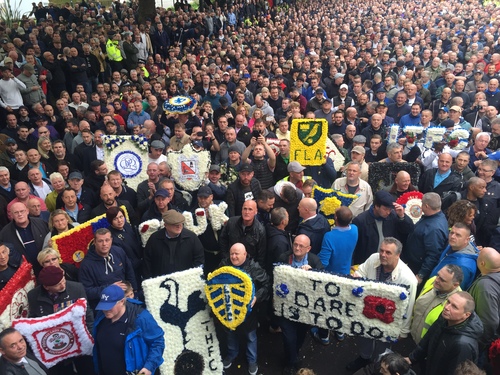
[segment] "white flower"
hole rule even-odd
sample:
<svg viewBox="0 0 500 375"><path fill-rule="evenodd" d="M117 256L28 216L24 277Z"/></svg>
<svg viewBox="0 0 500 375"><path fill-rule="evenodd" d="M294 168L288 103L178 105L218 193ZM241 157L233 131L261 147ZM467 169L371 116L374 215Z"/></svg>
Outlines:
<svg viewBox="0 0 500 375"><path fill-rule="evenodd" d="M139 232L141 237L141 241L144 247L145 247L150 236L161 228L163 227L163 221L160 221L156 219L152 219L144 222L139 225ZM146 226L146 228L143 233L143 228L145 228Z"/></svg>
<svg viewBox="0 0 500 375"><path fill-rule="evenodd" d="M216 231L220 230L228 219L229 219L225 214L225 212L228 206L226 202L222 201L219 205L213 204L208 207L212 228Z"/></svg>
<svg viewBox="0 0 500 375"><path fill-rule="evenodd" d="M185 228L192 231L198 236L202 234L206 231L207 225L207 219L203 208L199 208L194 211L196 216L198 225L194 225L192 214L186 210L182 214L185 219L185 225L184 223Z"/></svg>
<svg viewBox="0 0 500 375"><path fill-rule="evenodd" d="M388 143L393 143L397 142L397 140L400 128L399 125L392 125L390 127L388 139Z"/></svg>
<svg viewBox="0 0 500 375"><path fill-rule="evenodd" d="M429 127L431 128L427 128L425 138L424 147L428 149L432 148L433 144L437 142L441 142L443 140L443 136L446 131L446 128L442 127Z"/></svg>
<svg viewBox="0 0 500 375"><path fill-rule="evenodd" d="M424 129L423 126L412 125L408 125L403 128L403 132L406 133L408 133L414 135L418 135L422 133Z"/></svg>

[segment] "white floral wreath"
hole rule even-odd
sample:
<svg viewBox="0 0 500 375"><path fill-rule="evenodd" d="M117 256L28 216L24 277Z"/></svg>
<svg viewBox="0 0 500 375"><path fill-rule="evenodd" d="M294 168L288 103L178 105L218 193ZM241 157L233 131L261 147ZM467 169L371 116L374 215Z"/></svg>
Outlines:
<svg viewBox="0 0 500 375"><path fill-rule="evenodd" d="M195 212L197 219L198 225L195 226L191 212L184 211L183 215L185 219L185 227L193 232L197 235L203 234L208 226L204 209L198 208ZM211 226L216 231L220 230L228 220L228 217L224 214L228 206L226 202L221 202L219 205L213 204L209 206L208 210L211 220ZM163 220L151 219L140 224L138 228L141 238L142 245L146 246L148 240L151 235L163 227Z"/></svg>

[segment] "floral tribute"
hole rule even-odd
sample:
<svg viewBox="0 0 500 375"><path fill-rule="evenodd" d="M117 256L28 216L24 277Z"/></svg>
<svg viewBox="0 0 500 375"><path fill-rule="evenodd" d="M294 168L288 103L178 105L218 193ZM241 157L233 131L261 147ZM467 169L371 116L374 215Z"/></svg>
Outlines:
<svg viewBox="0 0 500 375"><path fill-rule="evenodd" d="M468 130L464 129L456 129L451 132L447 138L448 146L453 150L461 150L465 149L468 145L469 141L470 133Z"/></svg>
<svg viewBox="0 0 500 375"><path fill-rule="evenodd" d="M316 185L312 191L312 198L315 199L319 206L319 210L328 220L331 226L333 226L335 222L334 219L334 215L336 211L340 206L344 206L349 207L358 197L358 195L352 194L343 193L337 190L331 189L326 189Z"/></svg>
<svg viewBox="0 0 500 375"><path fill-rule="evenodd" d="M139 183L148 178L146 171L149 160L148 147L148 139L140 135L124 136L112 136L103 136L104 151L104 161L109 171L116 170L120 172L130 187L136 189Z"/></svg>
<svg viewBox="0 0 500 375"><path fill-rule="evenodd" d="M103 214L63 233L52 237L52 247L59 252L63 263L71 263L78 267L85 256L91 243L93 242L95 231L101 228L108 228L110 225L106 218L106 214ZM127 222L130 222L125 206L121 206L126 215Z"/></svg>
<svg viewBox="0 0 500 375"><path fill-rule="evenodd" d="M49 368L66 359L82 355L91 355L94 343L93 339L87 328L85 320L85 315L87 307L87 299L81 298L68 307L58 312L45 317L24 319L17 319L12 324L27 340L35 355L45 366Z"/></svg>
<svg viewBox="0 0 500 375"><path fill-rule="evenodd" d="M398 138L401 130L399 125L395 124L392 124L388 129L388 143L394 143L398 141Z"/></svg>
<svg viewBox="0 0 500 375"><path fill-rule="evenodd" d="M434 143L438 143L443 141L443 137L446 132L446 128L437 126L426 128L424 142L424 146L426 149L430 149L433 147Z"/></svg>
<svg viewBox="0 0 500 375"><path fill-rule="evenodd" d="M0 291L0 331L11 326L12 321L19 318L24 318L28 316L28 302L27 293L35 287L35 276L30 263L23 257L21 265L11 279L7 283L4 288Z"/></svg>
<svg viewBox="0 0 500 375"><path fill-rule="evenodd" d="M277 316L302 323L340 332L349 335L369 338L387 342L396 341L405 323L405 315L409 300L407 287L400 285L336 275L325 272L307 271L286 265L279 265L274 268L274 282L272 290L275 294L273 301L274 311Z"/></svg>
<svg viewBox="0 0 500 375"><path fill-rule="evenodd" d="M203 274L202 268L195 268L147 280L142 283L147 307L159 325L164 331L167 344L163 355L164 361L160 368L161 374L166 375L174 374L174 365L195 356L204 364L202 371L204 375L219 375L223 373L223 367L215 328L205 296Z"/></svg>
<svg viewBox="0 0 500 375"><path fill-rule="evenodd" d="M208 173L211 161L210 156L210 152L206 150L197 150L189 143L183 147L181 151L172 151L168 153L168 160L167 162L170 167L174 181L184 189L188 191L194 191L198 189L205 180Z"/></svg>
<svg viewBox="0 0 500 375"><path fill-rule="evenodd" d="M189 96L176 96L166 100L163 104L163 110L168 114L185 114L190 112L194 110L196 106L197 102L193 97Z"/></svg>
<svg viewBox="0 0 500 375"><path fill-rule="evenodd" d="M387 324L391 324L394 320L394 316L393 315L396 309L395 303L391 300L386 298L373 296L368 296L364 298L364 304L363 315L370 319L378 319Z"/></svg>
<svg viewBox="0 0 500 375"><path fill-rule="evenodd" d="M297 161L304 166L319 166L323 164L326 152L326 148L328 128L328 123L326 119L293 119L290 134L290 161Z"/></svg>
<svg viewBox="0 0 500 375"><path fill-rule="evenodd" d="M405 193L398 198L396 202L404 207L406 213L412 220L415 223L419 221L422 215L422 203L423 193L416 191L412 191L414 192L409 192Z"/></svg>
<svg viewBox="0 0 500 375"><path fill-rule="evenodd" d="M369 169L368 181L372 189L373 193L375 193L385 187L392 185L398 172L405 171L409 173L411 177L411 183L417 187L421 169L419 165L415 162L401 163L395 163L375 162L370 164Z"/></svg>
<svg viewBox="0 0 500 375"><path fill-rule="evenodd" d="M255 288L251 279L247 273L232 266L224 266L208 274L205 290L206 296L213 313L223 325L231 330L235 330L238 326L244 322L247 315L252 309L250 305L255 295Z"/></svg>
<svg viewBox="0 0 500 375"><path fill-rule="evenodd" d="M413 125L408 125L403 128L403 132L407 141L409 147L412 147L423 132L424 130L423 126Z"/></svg>
<svg viewBox="0 0 500 375"><path fill-rule="evenodd" d="M213 204L209 206L208 211L212 228L216 231L220 230L228 220L228 217L224 214L228 206L226 202L222 202L217 205ZM198 225L194 225L192 214L186 211L182 213L185 218L185 227L199 235L205 232L208 225L204 210L200 208L196 210L195 214L197 218ZM146 246L147 242L152 234L163 227L163 220L151 219L140 224L138 228L141 239L142 245Z"/></svg>

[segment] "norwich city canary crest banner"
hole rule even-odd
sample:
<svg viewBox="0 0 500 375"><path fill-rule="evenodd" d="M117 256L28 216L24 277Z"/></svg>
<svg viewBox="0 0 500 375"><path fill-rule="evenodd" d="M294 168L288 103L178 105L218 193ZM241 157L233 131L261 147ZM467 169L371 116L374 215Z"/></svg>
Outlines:
<svg viewBox="0 0 500 375"><path fill-rule="evenodd" d="M319 166L324 164L326 152L326 147L328 128L328 123L326 119L296 119L292 121L291 131L290 154L290 161L296 161L305 166Z"/></svg>

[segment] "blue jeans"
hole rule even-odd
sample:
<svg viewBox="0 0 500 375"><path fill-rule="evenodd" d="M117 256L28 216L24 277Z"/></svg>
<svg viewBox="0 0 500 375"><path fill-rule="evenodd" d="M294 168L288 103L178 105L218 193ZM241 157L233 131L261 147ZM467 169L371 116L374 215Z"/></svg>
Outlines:
<svg viewBox="0 0 500 375"><path fill-rule="evenodd" d="M246 337L247 343L247 349L246 354L248 363L251 364L257 363L257 336L256 329L252 331L247 333L242 333L241 335ZM232 362L238 356L239 350L239 334L233 331L229 331L227 334L227 345L228 351L227 356Z"/></svg>

